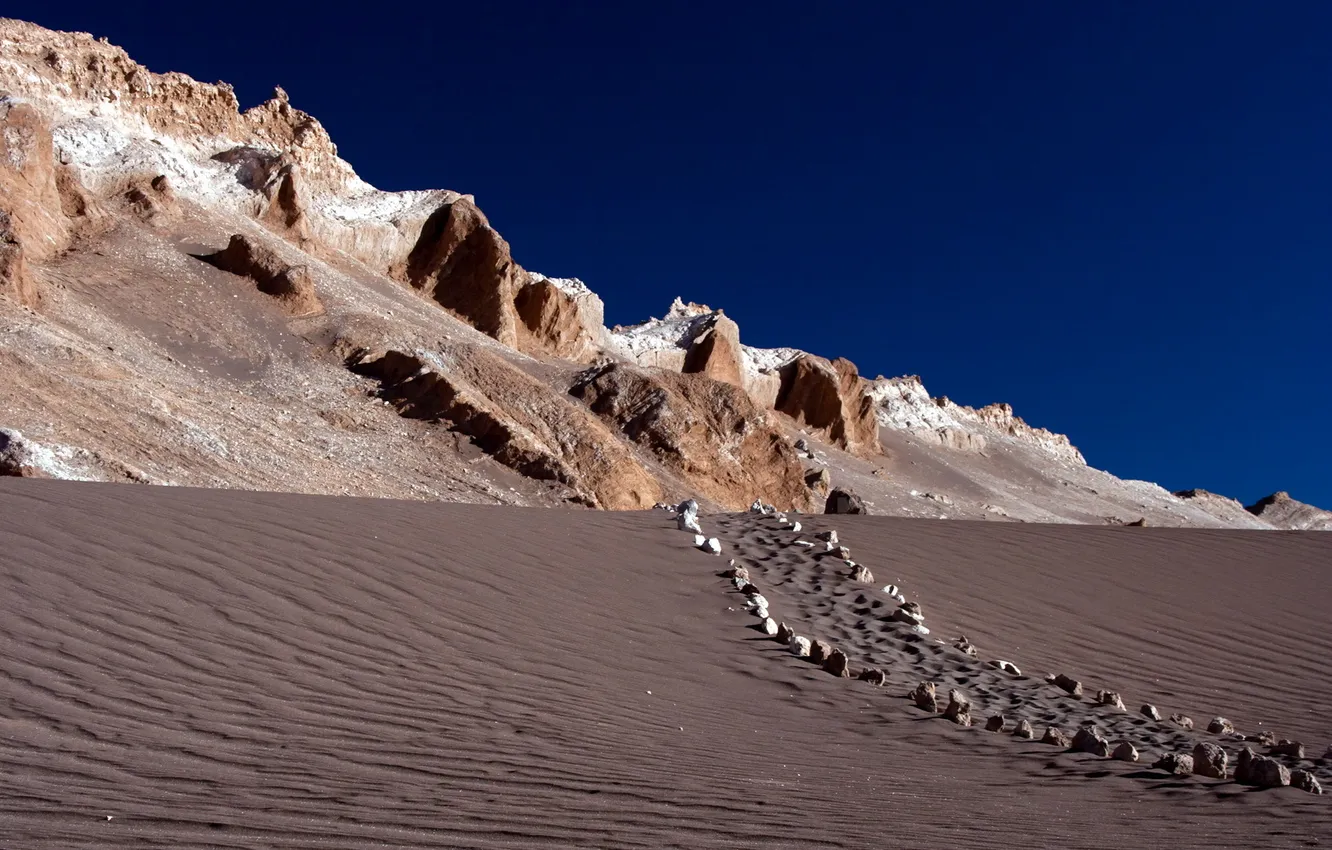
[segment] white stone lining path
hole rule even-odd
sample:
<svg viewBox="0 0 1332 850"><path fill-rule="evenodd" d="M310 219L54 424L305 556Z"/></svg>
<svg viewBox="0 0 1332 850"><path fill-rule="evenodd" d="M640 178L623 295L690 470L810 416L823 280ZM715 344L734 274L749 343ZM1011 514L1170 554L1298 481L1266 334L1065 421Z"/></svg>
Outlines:
<svg viewBox="0 0 1332 850"><path fill-rule="evenodd" d="M1233 778L1238 783L1263 787L1292 786L1317 794L1323 794L1318 774L1326 781L1332 778L1332 745L1316 764L1310 764L1302 744L1277 739L1270 733L1245 736L1219 716L1209 723L1207 732L1233 744L1242 744L1232 772L1228 752L1216 742L1198 741L1192 753L1166 752L1152 767L1179 775L1194 774L1215 779ZM881 669L867 665L854 674L846 654L826 642L798 634L772 616L769 600L761 593L747 568L732 557L722 575L746 598L745 609L759 620L758 630L786 645L792 655L817 663L834 676L856 677L873 685L885 685L888 675ZM1135 763L1141 755L1132 742L1123 739L1112 746L1093 722L1084 721L1072 738L1056 725L1048 725L1040 741L1070 750ZM972 727L971 700L960 688L949 689L947 705L941 706L935 681L921 681L908 696L920 709L939 714L959 726ZM676 514L678 529L693 532L694 547L717 557L723 551L720 539L703 534L697 501L690 499L675 505L656 506ZM883 587L881 593L897 605L889 619L909 626L914 635L929 635L919 603L907 601L901 588L890 584ZM834 529L814 536L823 543L822 552L840 557L849 570L844 580L873 584L871 570L851 560L849 550L842 546ZM756 499L748 513L776 525L776 531L799 535L803 525ZM1047 676L1045 684L1076 698L1083 696L1081 683L1064 674ZM1094 704L1124 713L1124 701L1117 692L1097 691ZM1009 660L989 659L984 664L1019 680L1022 671ZM998 713L989 717L984 728L992 733L1010 730L1007 718ZM1035 733L1029 721L1022 718L1013 729L1014 738L1034 739ZM963 636L953 642L953 648L974 658L978 650ZM1186 732L1194 729L1191 718L1173 713L1169 722ZM810 552L819 544L796 537L785 545ZM1163 723L1155 706L1144 705L1139 713L1149 721ZM1257 755L1247 744L1268 747L1268 755ZM1289 768L1281 759L1301 765Z"/></svg>

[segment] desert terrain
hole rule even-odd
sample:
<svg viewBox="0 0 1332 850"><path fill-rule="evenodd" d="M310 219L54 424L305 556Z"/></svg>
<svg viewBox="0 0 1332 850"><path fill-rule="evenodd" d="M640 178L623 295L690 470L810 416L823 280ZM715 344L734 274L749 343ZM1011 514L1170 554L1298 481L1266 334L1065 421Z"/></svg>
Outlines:
<svg viewBox="0 0 1332 850"><path fill-rule="evenodd" d="M1004 402L973 408L928 393L920 376L868 378L835 352L751 348L725 311L662 294L663 316L607 328L602 300L584 281L529 271L470 195L446 189L384 193L360 179L319 122L282 92L244 111L229 85L152 72L106 41L0 18L0 671L1 846L18 848L485 847L1319 847L1332 838L1332 767L1331 513L1278 491L1252 505L1202 490L1171 491L1095 468L1066 436L1024 421Z"/></svg>
<svg viewBox="0 0 1332 850"><path fill-rule="evenodd" d="M817 559L772 517L703 514L704 530L721 535L723 556L701 553L668 511L592 512L10 479L0 485L3 664L6 683L0 756L6 778L0 842L9 847L880 847L886 845L1320 847L1332 830L1327 798L1288 788L1268 790L1152 769L1154 756L1214 740L1233 753L1239 742L1201 730L1218 713L1244 732L1267 730L1302 741L1309 757L1295 762L1327 779L1330 735L1326 572L1332 540L1324 534L1079 527L820 516L807 531L835 529L855 558L920 603L933 635L948 642L964 631L984 659L1006 658L1023 672L1004 675L928 638L914 642L872 609L882 590L821 572ZM777 618L887 672L883 686L833 676L762 634L724 571L731 558L748 565ZM1133 765L984 729L993 710L1072 731L1090 717L1114 740L1135 740L1144 758ZM970 695L978 722L968 729L916 708L907 696L923 678ZM1193 733L1140 717L1143 702L1199 720ZM1042 679L1055 671L1079 677L1088 693L1075 700ZM1089 693L1108 686L1122 693L1128 712L1094 706Z"/></svg>

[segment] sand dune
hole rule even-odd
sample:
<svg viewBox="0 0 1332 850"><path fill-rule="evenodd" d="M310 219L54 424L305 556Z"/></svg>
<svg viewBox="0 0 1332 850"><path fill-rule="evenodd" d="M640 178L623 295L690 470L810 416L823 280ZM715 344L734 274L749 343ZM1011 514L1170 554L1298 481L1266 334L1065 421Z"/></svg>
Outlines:
<svg viewBox="0 0 1332 850"><path fill-rule="evenodd" d="M0 666L5 678L0 710L0 846L17 848L136 847L704 847L1315 846L1332 832L1328 797L1186 779L951 725L910 708L903 676L881 689L830 677L758 634L719 571L726 561L697 552L664 512L607 514L201 490L9 480L0 482ZM838 517L837 528L858 559L920 600L937 637L964 631L984 654L1013 659L1029 675L1057 669L1205 722L1212 712L1304 741L1318 755L1331 739L1327 573L1332 547L1327 535L1027 526ZM765 570L776 615L828 631L826 638L866 654L891 648L860 630L832 589L815 591L783 540L738 517L704 517L705 524Z"/></svg>

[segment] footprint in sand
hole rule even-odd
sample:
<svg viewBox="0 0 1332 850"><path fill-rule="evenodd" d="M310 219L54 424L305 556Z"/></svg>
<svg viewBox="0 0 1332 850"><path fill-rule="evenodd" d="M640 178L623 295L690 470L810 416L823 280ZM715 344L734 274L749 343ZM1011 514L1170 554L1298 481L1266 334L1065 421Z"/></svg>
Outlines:
<svg viewBox="0 0 1332 850"><path fill-rule="evenodd" d="M941 696L951 689L963 689L976 718L1005 717L1004 730L1011 732L1024 717L1032 723L1039 739L1047 727L1062 730L1069 739L1082 727L1095 728L1078 738L1079 744L1106 756L1115 749L1123 759L1131 750L1139 755L1139 764L1149 766L1166 753L1190 754L1199 739L1223 746L1233 766L1245 744L1242 734L1215 734L1195 730L1191 737L1178 727L1123 708L1116 693L1102 705L1092 693L1073 697L1043 678L1021 675L1010 661L985 660L968 652L969 642L959 638L956 645L914 634L910 625L890 619L899 604L882 590L869 591L847 577L834 553L797 545L773 533L790 527L777 517L744 514L713 517L723 542L748 569L754 583L768 595L774 620L788 624L796 634L834 637L838 646L851 660L851 679L868 670L874 679L881 670L885 680L905 693L921 682L935 682ZM1314 760L1279 754L1270 756L1326 785L1332 783L1332 759ZM827 531L810 535L825 540ZM977 722L975 729L985 730L986 722Z"/></svg>

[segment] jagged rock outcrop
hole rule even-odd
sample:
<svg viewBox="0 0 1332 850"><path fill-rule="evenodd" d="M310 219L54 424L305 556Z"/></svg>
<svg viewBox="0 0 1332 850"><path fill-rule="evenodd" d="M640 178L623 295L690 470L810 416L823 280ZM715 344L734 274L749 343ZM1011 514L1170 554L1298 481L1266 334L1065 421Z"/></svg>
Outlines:
<svg viewBox="0 0 1332 850"><path fill-rule="evenodd" d="M110 226L110 220L69 169L58 162L48 121L36 108L4 92L4 80L0 75L0 292L33 309L41 304L41 295L32 266L54 258L69 248L75 237L95 235Z"/></svg>
<svg viewBox="0 0 1332 850"><path fill-rule="evenodd" d="M868 383L860 378L854 364L842 358L832 362L806 353L781 369L781 388L774 408L790 416L800 426L817 432L830 442L852 453L867 455L879 453L878 430L873 401L867 394Z"/></svg>
<svg viewBox="0 0 1332 850"><path fill-rule="evenodd" d="M1261 499L1245 508L1250 513L1278 528L1290 530L1316 530L1325 531L1332 530L1332 511L1327 511L1294 499L1284 490Z"/></svg>
<svg viewBox="0 0 1332 850"><path fill-rule="evenodd" d="M686 373L697 373L739 387L744 387L744 365L739 338L739 329L737 324L719 311L709 318L702 331L692 341L684 359L682 371Z"/></svg>
<svg viewBox="0 0 1332 850"><path fill-rule="evenodd" d="M508 243L493 229L480 209L468 197L458 197L435 210L424 224L411 251L403 263L390 268L390 274L410 284L420 292L503 344L515 348L519 346L515 301L518 291L525 281L523 271L513 260Z"/></svg>
<svg viewBox="0 0 1332 850"><path fill-rule="evenodd" d="M1303 759L1305 755L1304 745L1300 742L1283 739L1269 746L1269 752L1274 755L1282 755L1297 759Z"/></svg>
<svg viewBox="0 0 1332 850"><path fill-rule="evenodd" d="M7 214L8 220L4 225L10 239L22 246L29 260L41 260L58 253L68 245L69 235L56 177L57 171L51 133L46 121L32 106L0 92L0 210Z"/></svg>
<svg viewBox="0 0 1332 850"><path fill-rule="evenodd" d="M662 497L661 485L636 461L626 447L594 415L550 391L547 387L494 355L468 346L435 354L425 352L409 353L394 350L354 353L349 359L350 369L381 381L382 395L396 403L402 415L439 422L468 437L499 462L537 480L557 481L573 490L579 500L591 506L612 509L646 509Z"/></svg>
<svg viewBox="0 0 1332 850"><path fill-rule="evenodd" d="M617 326L609 331L606 338L608 352L638 365L688 373L701 373L742 388L761 409L774 408L781 385L778 367L796 357L800 352L788 349L765 350L748 348L740 343L738 325L720 310L714 310L706 305L685 301L676 297L665 317L630 326Z"/></svg>
<svg viewBox="0 0 1332 850"><path fill-rule="evenodd" d="M570 392L597 414L712 500L731 509L742 510L754 497L783 507L810 508L810 498L799 458L781 434L740 388L704 377L648 370L621 363L606 363L585 371L576 378Z"/></svg>
<svg viewBox="0 0 1332 850"><path fill-rule="evenodd" d="M29 264L51 257L68 247L70 233L58 184L51 134L44 119L36 110L0 91L0 291L27 307L37 308L40 303L40 294Z"/></svg>
<svg viewBox="0 0 1332 850"><path fill-rule="evenodd" d="M251 279L260 291L276 299L285 311L293 317L305 317L323 312L324 308L315 290L313 276L308 266L289 264L273 250L242 234L233 234L226 248L218 252L200 256L200 259L224 271Z"/></svg>
<svg viewBox="0 0 1332 850"><path fill-rule="evenodd" d="M873 401L879 423L888 428L910 432L930 442L952 449L975 452L985 451L990 438L1009 439L1034 448L1056 459L1084 467L1087 462L1066 436L1031 426L1014 414L1011 406L1002 402L976 409L956 404L945 397L931 398L917 375L890 379L881 377L872 382L868 391Z"/></svg>
<svg viewBox="0 0 1332 850"><path fill-rule="evenodd" d="M528 272L526 282L518 292L515 303L524 350L535 353L543 353L578 362L585 362L594 358L602 349L604 330L604 307L601 299L579 280L551 278Z"/></svg>
<svg viewBox="0 0 1332 850"><path fill-rule="evenodd" d="M304 179L298 165L293 162L279 164L272 177L264 182L262 189L267 201L258 212L257 219L270 229L299 246L309 248L313 238L313 229L308 211L309 203L304 186Z"/></svg>

